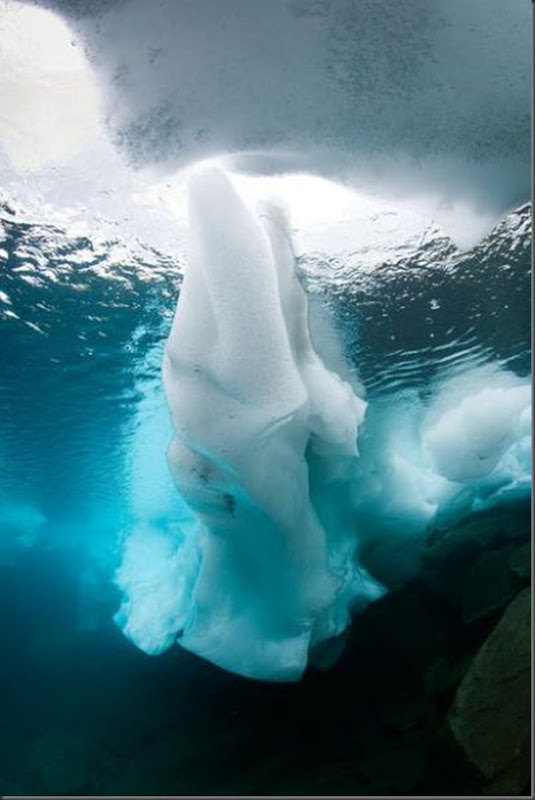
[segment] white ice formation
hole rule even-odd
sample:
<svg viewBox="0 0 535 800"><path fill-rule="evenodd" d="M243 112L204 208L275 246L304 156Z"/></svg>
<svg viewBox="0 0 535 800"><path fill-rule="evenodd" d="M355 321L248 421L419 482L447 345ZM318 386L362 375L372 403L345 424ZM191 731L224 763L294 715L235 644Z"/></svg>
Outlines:
<svg viewBox="0 0 535 800"><path fill-rule="evenodd" d="M197 169L189 181L194 253L167 345L163 369L165 389L176 432L167 456L176 485L195 515L199 563L189 614L165 614L171 635L181 632L179 644L230 670L252 677L279 680L298 679L304 670L311 646L345 631L351 606L373 598L382 590L355 562L356 540L343 487L357 452L357 434L366 406L349 384L327 369L312 345L308 324L306 296L296 276L288 224L283 209L269 202L258 217L246 206L223 171L206 167ZM145 562L158 563L160 590L152 595L156 609L165 585L174 597L179 589L173 566L173 545L154 532L151 542L144 536ZM159 650L165 636L145 621L155 616L147 606L141 611L140 591L131 592L130 622L125 630L147 651ZM129 564L143 560L133 539L126 548L122 582L128 582Z"/></svg>
<svg viewBox="0 0 535 800"><path fill-rule="evenodd" d="M279 681L299 680L311 658L346 631L351 615L417 569L418 545L434 515L452 506L461 514L496 501L505 492L529 492L530 386L502 370L483 370L441 384L427 406L416 397L394 397L376 408L368 407L357 391L320 358L311 335L306 295L296 275L289 224L282 206L269 201L257 212L245 204L224 171L203 165L192 172L189 184L193 251L164 355L163 379L174 430L167 458L176 487L189 509L176 524L141 524L127 539L116 581L124 596L116 620L127 636L148 653L160 653L175 642L227 670L252 678Z"/></svg>

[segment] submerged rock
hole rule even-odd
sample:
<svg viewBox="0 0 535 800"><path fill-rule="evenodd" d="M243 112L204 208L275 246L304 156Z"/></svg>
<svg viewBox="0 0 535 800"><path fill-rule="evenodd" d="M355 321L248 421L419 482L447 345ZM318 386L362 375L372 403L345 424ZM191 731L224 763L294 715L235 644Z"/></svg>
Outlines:
<svg viewBox="0 0 535 800"><path fill-rule="evenodd" d="M531 574L531 542L526 543L521 545L512 552L509 561L509 566L513 573L523 579L528 579Z"/></svg>
<svg viewBox="0 0 535 800"><path fill-rule="evenodd" d="M440 697L452 693L459 684L466 673L470 664L471 659L465 654L463 655L451 656L447 658L442 657L432 664L427 670L424 677L424 687L426 695Z"/></svg>
<svg viewBox="0 0 535 800"><path fill-rule="evenodd" d="M484 617L505 606L520 588L518 580L509 568L509 561L512 554L512 547L505 547L484 553L477 559L467 574L464 588L462 610L462 617L464 622L471 622Z"/></svg>
<svg viewBox="0 0 535 800"><path fill-rule="evenodd" d="M424 551L426 562L432 563L468 557L478 552L492 544L502 530L503 525L499 515L495 512L490 514L475 514L461 520L456 524L448 526L444 528L438 527L429 532Z"/></svg>
<svg viewBox="0 0 535 800"><path fill-rule="evenodd" d="M408 739L399 742L383 742L381 747L364 757L360 766L363 773L369 780L373 787L373 792L388 794L409 794L413 792L424 773L426 756L425 749L419 742Z"/></svg>
<svg viewBox="0 0 535 800"><path fill-rule="evenodd" d="M402 734L415 728L427 722L432 716L433 712L433 708L428 696L424 695L412 695L401 700L394 701L385 716L385 722L388 729Z"/></svg>
<svg viewBox="0 0 535 800"><path fill-rule="evenodd" d="M44 787L47 794L84 794L91 780L90 761L91 754L88 750L87 743L79 737L68 736L67 732L55 731L49 733L37 743L32 755Z"/></svg>
<svg viewBox="0 0 535 800"><path fill-rule="evenodd" d="M421 578L429 590L456 613L460 613L464 623L485 618L504 607L530 576L530 506L522 502L514 509L507 503L502 507L468 514L459 520L445 518L429 529L423 546Z"/></svg>
<svg viewBox="0 0 535 800"><path fill-rule="evenodd" d="M448 717L449 725L458 744L485 779L485 794L518 794L528 785L530 765L530 674L531 658L530 641L531 619L531 590L527 587L512 601L501 619L475 658L458 691Z"/></svg>

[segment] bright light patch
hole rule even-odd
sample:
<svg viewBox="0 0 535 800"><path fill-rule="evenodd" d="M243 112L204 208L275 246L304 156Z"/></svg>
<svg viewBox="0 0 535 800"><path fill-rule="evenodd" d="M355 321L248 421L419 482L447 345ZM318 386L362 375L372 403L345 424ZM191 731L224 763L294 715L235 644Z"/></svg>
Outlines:
<svg viewBox="0 0 535 800"><path fill-rule="evenodd" d="M384 254L394 246L400 247L419 238L432 223L430 217L412 210L403 202L395 202L368 195L331 180L308 173L289 173L281 175L261 176L229 173L241 196L254 213L258 213L258 205L264 197L275 196L283 201L289 213L297 253L326 252L359 252L363 254L362 269L373 268L383 260ZM174 176L160 181L136 195L135 203L148 207L157 205L168 210L185 233L187 226L187 208L185 182L189 170L183 170ZM221 166L225 160L214 158L197 162L196 166Z"/></svg>
<svg viewBox="0 0 535 800"><path fill-rule="evenodd" d="M99 108L97 87L81 48L62 19L49 11L20 3L3 0L0 5L0 147L14 169L30 171L40 170L45 164L60 165L76 155L98 130Z"/></svg>

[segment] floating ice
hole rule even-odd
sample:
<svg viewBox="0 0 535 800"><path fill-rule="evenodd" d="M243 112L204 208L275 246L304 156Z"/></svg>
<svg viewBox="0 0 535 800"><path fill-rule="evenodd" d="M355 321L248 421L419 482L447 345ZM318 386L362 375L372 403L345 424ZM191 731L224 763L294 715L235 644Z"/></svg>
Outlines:
<svg viewBox="0 0 535 800"><path fill-rule="evenodd" d="M430 424L424 436L425 446L437 472L452 481L463 483L488 476L513 444L523 435L529 435L531 387L524 383L514 384L502 380L502 385L482 387L456 400L449 396L449 407Z"/></svg>
<svg viewBox="0 0 535 800"><path fill-rule="evenodd" d="M510 372L490 365L470 372L453 380L444 382L431 406L424 422L422 438L425 457L432 463L432 468L458 488L455 503L460 509L464 503L466 510L475 511L490 507L504 500L529 497L531 490L531 378L521 378Z"/></svg>
<svg viewBox="0 0 535 800"><path fill-rule="evenodd" d="M187 274L167 346L163 369L166 394L176 431L167 456L176 485L199 521L196 537L200 551L200 568L191 600L191 611L180 639L181 645L228 669L250 677L289 680L298 678L306 666L310 647L343 631L348 624L350 604L366 602L382 590L355 562L356 539L343 492L347 471L357 454L357 435L366 405L340 377L327 369L313 348L308 327L306 296L294 272L293 253L283 210L267 203L259 218L245 206L222 171L207 167L197 170L189 181L195 254ZM166 646L179 623L160 624L154 617L166 603L154 601L154 607L132 612L124 628L140 646L153 652ZM169 576L172 554L148 546L144 559L161 565L159 594L178 590ZM129 544L119 583L129 594L132 609L140 608L139 585L125 576L136 572L130 566L134 544Z"/></svg>
<svg viewBox="0 0 535 800"><path fill-rule="evenodd" d="M306 296L296 277L285 212L272 204L265 206L259 219L245 206L222 171L203 167L192 176L190 190L195 260L187 276L164 360L164 383L177 434L169 449L169 463L177 486L203 526L201 567L194 593L194 611L181 639L182 645L233 671L259 678L290 679L299 677L306 665L310 646L343 631L348 621L348 606L358 595L373 596L378 590L354 563L355 536L339 525L342 510L332 513L347 461L356 457L358 427L364 417L365 403L335 374L327 370L313 348L308 328Z"/></svg>
<svg viewBox="0 0 535 800"><path fill-rule="evenodd" d="M298 680L311 659L325 663L326 651L348 627L351 614L418 571L420 551L427 527L439 515L460 515L499 502L508 493L529 493L530 383L499 369L472 370L460 378L438 381L425 401L416 392L398 393L367 406L358 389L335 372L332 341L323 349L313 342L307 297L296 274L288 219L281 205L267 201L255 212L246 205L222 170L205 166L193 170L189 182L193 253L164 355L163 380L175 433L167 453L173 481L190 511L179 518L141 520L125 543L122 563L115 577L124 599L115 620L129 637L147 653L160 653L175 642L230 671L260 680Z"/></svg>
<svg viewBox="0 0 535 800"><path fill-rule="evenodd" d="M126 540L122 562L116 574L116 581L125 594L125 599L115 618L125 634L147 653L158 654L170 647L185 624L190 610L191 593L198 571L198 558L194 539L191 535L185 538L177 532L149 526L139 526Z"/></svg>
<svg viewBox="0 0 535 800"><path fill-rule="evenodd" d="M352 490L355 494L354 519L361 561L377 579L389 586L397 585L418 573L421 550L428 527L440 519L442 525L456 521L462 516L489 508L504 501L528 498L531 491L531 382L496 366L490 365L469 370L457 378L441 377L424 403L418 391L399 392L370 406L367 410L361 453L352 483Z"/></svg>

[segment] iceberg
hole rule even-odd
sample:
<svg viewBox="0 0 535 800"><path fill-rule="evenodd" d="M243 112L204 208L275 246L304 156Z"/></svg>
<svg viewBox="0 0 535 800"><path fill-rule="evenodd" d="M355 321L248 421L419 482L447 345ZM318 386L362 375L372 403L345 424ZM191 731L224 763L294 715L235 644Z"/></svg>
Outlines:
<svg viewBox="0 0 535 800"><path fill-rule="evenodd" d="M358 553L361 563L388 588L393 588L418 575L421 564L420 558L428 533L435 527L447 527L472 514L488 510L502 503L529 500L531 492L531 378L522 378L496 364L469 368L455 377L443 372L430 389L425 401L418 390L393 393L386 399L371 401L367 410L360 456L356 464L352 484L354 495L354 523L359 545Z"/></svg>
<svg viewBox="0 0 535 800"><path fill-rule="evenodd" d="M190 178L190 202L194 255L168 341L163 366L164 385L176 432L167 456L176 485L199 521L202 554L199 574L193 596L194 610L179 643L228 669L250 677L289 680L302 676L310 648L346 629L350 603L374 597L381 589L355 564L355 531L340 521L345 509L336 502L349 464L357 456L357 434L367 405L340 376L327 369L313 347L308 324L307 298L295 274L289 224L282 206L267 201L256 216L244 203L225 174L216 168L200 167Z"/></svg>
<svg viewBox="0 0 535 800"><path fill-rule="evenodd" d="M134 529L124 542L122 561L114 578L124 597L114 620L138 647L155 655L177 644L229 671L257 680L298 681L309 663L325 668L341 653L341 642L353 615L393 587L417 575L426 534L436 520L454 520L510 498L529 496L531 475L530 449L531 383L496 365L469 369L455 378L443 373L424 393L410 391L367 400L333 345L334 336L325 318L318 325L297 273L289 217L281 201L271 198L254 208L241 197L229 176L218 167L202 163L189 171L191 255L163 357L162 376L173 431L166 458L179 500L175 514L169 504L164 518L157 519L157 503L150 502L160 480L149 474ZM139 451L146 454L167 428L158 423ZM138 469L138 491L145 479Z"/></svg>
<svg viewBox="0 0 535 800"><path fill-rule="evenodd" d="M345 488L357 451L358 432L367 404L344 379L326 367L313 346L309 328L307 297L296 276L288 219L282 206L269 200L256 215L239 196L226 174L215 167L202 166L193 171L189 180L193 251L165 352L162 375L175 433L168 451L168 462L176 486L197 520L190 566L182 570L196 574L189 614L172 613L162 600L138 615L142 582L156 588L152 596L172 596L176 607L184 602L170 573L173 555L161 543L153 548L130 543L117 581L129 598L119 615L126 633L144 648L156 653L167 645L169 630L188 649L235 673L260 679L296 680L303 674L311 649L346 630L352 607L364 605L384 590L355 560L357 543ZM146 549L151 557L131 555L135 549ZM140 563L147 565L143 578L138 575ZM169 624L163 626L157 614L165 614Z"/></svg>
<svg viewBox="0 0 535 800"><path fill-rule="evenodd" d="M530 405L531 387L524 383L480 387L455 401L448 392L449 407L430 424L425 434L425 445L436 470L449 480L461 483L484 478L490 475L513 444L525 436L529 437L531 420Z"/></svg>

